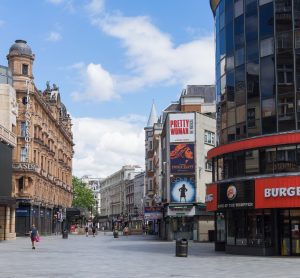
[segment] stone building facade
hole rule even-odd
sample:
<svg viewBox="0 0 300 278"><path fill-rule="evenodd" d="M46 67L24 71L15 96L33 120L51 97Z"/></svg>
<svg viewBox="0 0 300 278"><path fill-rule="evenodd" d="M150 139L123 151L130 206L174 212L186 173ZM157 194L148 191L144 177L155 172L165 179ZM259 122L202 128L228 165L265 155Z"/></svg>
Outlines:
<svg viewBox="0 0 300 278"><path fill-rule="evenodd" d="M6 240L15 238L15 210L16 204L15 200L11 195L12 173L12 151L18 141L14 132L16 125L17 106L16 101L16 93L12 86L12 78L11 71L6 67L0 65L0 240Z"/></svg>
<svg viewBox="0 0 300 278"><path fill-rule="evenodd" d="M13 86L16 91L18 110L16 130L17 138L17 145L13 152L13 163L12 196L17 200L16 219L16 235L26 235L32 223L36 224L41 234L50 234L59 230L64 218L66 208L72 205L72 172L73 140L71 128L71 119L64 105L60 99L59 89L54 83L52 89L47 81L47 88L42 91L37 89L34 82L33 67L35 56L25 40L17 40L11 47L7 56L8 64L13 76Z"/></svg>

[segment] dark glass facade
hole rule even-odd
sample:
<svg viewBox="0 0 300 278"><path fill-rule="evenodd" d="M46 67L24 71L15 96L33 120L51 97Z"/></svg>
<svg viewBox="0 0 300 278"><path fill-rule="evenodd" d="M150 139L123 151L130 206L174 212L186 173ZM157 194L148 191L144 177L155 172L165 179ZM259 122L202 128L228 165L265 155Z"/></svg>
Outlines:
<svg viewBox="0 0 300 278"><path fill-rule="evenodd" d="M221 0L215 10L216 38L216 65L217 99L219 106L219 113L218 118L220 129L220 145L250 137L300 129L300 64L300 0L278 0L274 1L262 0Z"/></svg>
<svg viewBox="0 0 300 278"><path fill-rule="evenodd" d="M220 250L218 243L224 243L224 249L229 252L236 253L268 255L300 255L300 53L300 0L210 0L215 19L216 53L216 83L218 146L209 152L207 157L213 160L213 182L210 186L208 200L212 203L207 206L216 212L216 249ZM282 136L282 141L273 138Z"/></svg>

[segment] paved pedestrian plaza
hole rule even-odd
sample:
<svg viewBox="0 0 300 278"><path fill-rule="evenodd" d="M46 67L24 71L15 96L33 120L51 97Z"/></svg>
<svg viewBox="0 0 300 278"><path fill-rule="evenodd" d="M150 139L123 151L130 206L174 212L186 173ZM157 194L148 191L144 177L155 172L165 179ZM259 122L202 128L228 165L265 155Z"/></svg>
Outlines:
<svg viewBox="0 0 300 278"><path fill-rule="evenodd" d="M222 253L215 253L213 243L199 243L189 242L189 257L175 257L175 242L167 242L158 240L151 236L121 236L115 239L110 232L105 235L101 233L94 238L92 236L86 237L82 235L69 235L69 239L63 239L59 236L43 237L36 250L32 250L29 238L18 238L13 241L0 241L0 278L43 277L64 278L68 277L77 278L95 278L101 277L106 278L115 277L136 278L148 277L155 278L172 277L176 278L183 277L238 277L242 278L249 277L300 277L300 258L291 257L287 258L279 257L258 257L229 255Z"/></svg>

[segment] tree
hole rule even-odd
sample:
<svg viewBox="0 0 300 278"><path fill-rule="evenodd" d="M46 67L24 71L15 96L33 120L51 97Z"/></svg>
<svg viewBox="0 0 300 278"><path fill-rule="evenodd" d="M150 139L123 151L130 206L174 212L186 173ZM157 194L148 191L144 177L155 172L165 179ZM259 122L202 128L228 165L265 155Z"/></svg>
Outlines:
<svg viewBox="0 0 300 278"><path fill-rule="evenodd" d="M76 177L73 176L72 179L73 188L74 192L73 203L73 207L83 208L89 210L95 206L95 201L92 190L91 190L85 186L85 185L81 180Z"/></svg>

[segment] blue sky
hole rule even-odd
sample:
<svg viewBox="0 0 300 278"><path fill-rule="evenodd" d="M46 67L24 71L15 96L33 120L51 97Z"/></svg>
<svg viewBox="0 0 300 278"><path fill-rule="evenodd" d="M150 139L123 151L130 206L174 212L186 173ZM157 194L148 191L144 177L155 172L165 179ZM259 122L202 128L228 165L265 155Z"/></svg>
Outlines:
<svg viewBox="0 0 300 278"><path fill-rule="evenodd" d="M144 167L144 133L143 128L146 124L153 99L159 113L172 101L177 101L181 91L187 84L212 84L214 80L214 64L213 19L208 0L155 0L50 0L25 0L0 1L0 64L7 65L6 56L10 47L16 39L25 39L35 53L34 72L36 86L41 90L45 89L47 80L59 86L62 99L72 117L75 146L73 165L74 175L80 177L86 174L96 177L104 177L116 171L124 164L138 164Z"/></svg>

